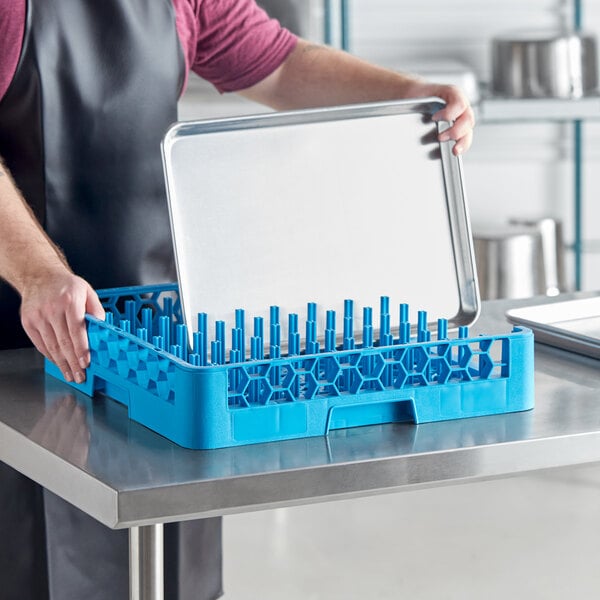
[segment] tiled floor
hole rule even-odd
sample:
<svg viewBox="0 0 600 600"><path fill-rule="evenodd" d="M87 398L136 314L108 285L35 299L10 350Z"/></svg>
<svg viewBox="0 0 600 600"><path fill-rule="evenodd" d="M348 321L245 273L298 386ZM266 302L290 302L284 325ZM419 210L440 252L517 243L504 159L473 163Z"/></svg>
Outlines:
<svg viewBox="0 0 600 600"><path fill-rule="evenodd" d="M225 600L502 600L512 599L543 600L588 599L600 597L600 466L585 466L493 481L231 516L225 518Z"/></svg>

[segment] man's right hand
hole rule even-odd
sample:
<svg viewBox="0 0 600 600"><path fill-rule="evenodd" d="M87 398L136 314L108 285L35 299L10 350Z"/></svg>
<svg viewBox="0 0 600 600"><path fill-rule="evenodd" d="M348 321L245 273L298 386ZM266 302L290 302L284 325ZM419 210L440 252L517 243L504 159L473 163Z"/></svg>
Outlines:
<svg viewBox="0 0 600 600"><path fill-rule="evenodd" d="M83 382L90 358L84 317L86 312L104 319L104 311L96 294L86 281L72 273L60 251L45 233L19 191L8 171L0 159L0 276L13 286L21 296L21 319L24 329L38 350L58 366L67 381Z"/></svg>
<svg viewBox="0 0 600 600"><path fill-rule="evenodd" d="M26 284L21 290L22 301L21 308L21 318L24 329L38 350L58 366L66 380L81 383L85 380L85 369L89 366L90 358L84 314L88 313L103 320L105 313L97 295L87 282L74 274L65 266L45 273Z"/></svg>

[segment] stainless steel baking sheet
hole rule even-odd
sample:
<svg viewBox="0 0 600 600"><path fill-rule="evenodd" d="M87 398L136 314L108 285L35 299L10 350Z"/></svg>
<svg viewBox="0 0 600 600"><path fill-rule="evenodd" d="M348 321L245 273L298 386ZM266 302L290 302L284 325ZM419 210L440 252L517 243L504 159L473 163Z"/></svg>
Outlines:
<svg viewBox="0 0 600 600"><path fill-rule="evenodd" d="M512 309L507 312L507 319L513 323L526 326L534 330L535 340L564 349L596 358L600 358L600 297L579 299L534 306Z"/></svg>
<svg viewBox="0 0 600 600"><path fill-rule="evenodd" d="M223 318L230 325L236 308L246 308L246 316L268 316L269 305L281 306L283 325L290 311L305 315L307 301L316 302L321 321L327 309L337 310L340 331L344 298L355 299L357 331L361 326L362 306L372 306L377 315L380 295L389 295L392 307L402 302L411 303L411 319L416 320L417 309L427 310L431 319L450 318L450 327L471 324L478 316L479 300L461 162L452 153L450 143L437 143L436 132L448 124L432 122L430 116L442 107L438 98L329 108L175 124L163 140L163 156L180 289L186 322L195 329L197 312L208 312L210 321Z"/></svg>

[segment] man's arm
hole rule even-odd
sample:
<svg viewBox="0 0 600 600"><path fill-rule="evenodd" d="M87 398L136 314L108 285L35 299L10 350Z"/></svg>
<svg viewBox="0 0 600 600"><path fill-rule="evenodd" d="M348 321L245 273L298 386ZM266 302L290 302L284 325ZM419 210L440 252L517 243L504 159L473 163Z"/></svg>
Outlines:
<svg viewBox="0 0 600 600"><path fill-rule="evenodd" d="M22 297L21 318L24 329L37 348L60 367L67 380L81 382L85 379L84 370L89 364L89 352L84 317L86 311L103 319L104 312L100 302L92 288L82 279L72 273L60 251L50 240L23 199L6 168L0 160L0 276L13 286Z"/></svg>
<svg viewBox="0 0 600 600"><path fill-rule="evenodd" d="M474 122L473 112L464 94L454 86L435 84L374 65L344 52L324 46L314 45L300 38L296 47L278 69L257 84L239 92L246 97L279 110L283 110L410 98L437 96L446 101L446 107L434 115L434 119L453 122L453 126L440 135L440 141L455 140L453 152L459 154L467 150L471 145Z"/></svg>

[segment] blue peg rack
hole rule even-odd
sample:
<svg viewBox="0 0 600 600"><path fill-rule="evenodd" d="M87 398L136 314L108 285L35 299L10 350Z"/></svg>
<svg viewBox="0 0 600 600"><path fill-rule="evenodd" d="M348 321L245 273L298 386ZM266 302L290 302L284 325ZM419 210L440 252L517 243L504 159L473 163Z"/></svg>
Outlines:
<svg viewBox="0 0 600 600"><path fill-rule="evenodd" d="M460 327L456 336L449 339L446 319L439 319L434 337L428 327L427 314L420 310L414 332L408 319L408 305L399 304L397 327L392 331L389 298L381 297L378 331L373 329L373 308L364 306L360 336L355 336L353 300L345 300L340 336L336 335L336 312L327 310L324 331L319 338L317 330L317 305L308 302L303 348L297 314L288 314L287 341L282 345L279 307L270 307L267 341L262 317L254 317L252 331L247 331L245 310L237 309L228 346L225 321L216 321L211 328L206 314L199 313L197 329L190 338L182 318L177 284L156 286L112 289L98 292L107 313L105 321L86 316L92 361L84 384L69 384L90 396L100 392L128 406L129 417L182 446L194 449L209 449L327 434L332 429L393 422L421 423L526 410L534 408L533 336L530 330L516 326L510 334L470 337L467 327ZM46 360L46 372L63 380L58 367Z"/></svg>

